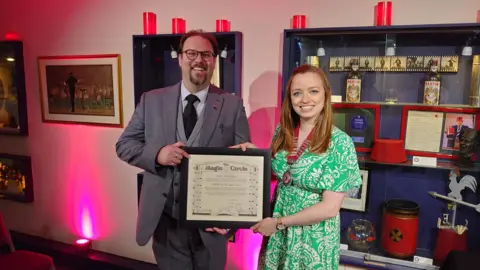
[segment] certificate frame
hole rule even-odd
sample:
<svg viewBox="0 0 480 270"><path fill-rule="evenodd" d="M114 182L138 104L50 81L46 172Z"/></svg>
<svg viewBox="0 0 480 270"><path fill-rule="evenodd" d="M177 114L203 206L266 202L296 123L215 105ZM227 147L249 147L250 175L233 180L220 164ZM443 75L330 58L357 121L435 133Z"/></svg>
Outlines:
<svg viewBox="0 0 480 270"><path fill-rule="evenodd" d="M364 109L372 111L374 115L373 126L373 132L370 132L371 139L372 143L371 142L371 147L358 146L358 143L355 143L355 148L357 152L371 152L373 148L374 141L378 139L379 134L380 120L380 109L381 109L379 104L372 104L350 103L332 103L332 107L335 114L335 109L349 109L353 110L357 109ZM355 135L350 132L344 131L354 139Z"/></svg>
<svg viewBox="0 0 480 270"><path fill-rule="evenodd" d="M271 156L271 149L246 149L246 151L237 148L197 147L185 147L184 150L189 154L189 158L184 158L180 165L180 190L179 221L182 227L199 228L207 228L211 227L235 229L247 229L270 215ZM243 188L248 189L242 196L247 197L251 201L247 202L249 207L248 209L249 213L245 214L247 210L242 208L244 214L230 215L223 213L216 215L209 215L207 209L208 205L212 206L221 205L226 205L225 201L219 201L219 199L205 202L205 208L199 207L194 208L194 196L196 196L196 200L200 201L204 200L206 195L201 194L207 188L221 190L220 184L224 184L224 190L233 191L237 191ZM234 182L214 183L215 178L209 177L214 180L206 183L211 185L209 186L204 184L204 174L214 171L216 167L219 171L226 172L230 163L242 166L242 171L237 172L240 176L239 180L247 174L252 177L256 177L257 181L253 180L249 183ZM194 188L203 185L200 194L193 192ZM234 209L238 210L238 205L228 208L228 212ZM256 194L252 192L252 188L257 190ZM197 171L192 170L197 165ZM199 178L200 182L195 183ZM258 170L258 175L254 172ZM197 177L193 176L197 172ZM232 173L231 177L237 173ZM209 194L207 198L212 198ZM196 214L192 211L198 211ZM232 199L229 203L233 203Z"/></svg>
<svg viewBox="0 0 480 270"><path fill-rule="evenodd" d="M367 212L368 210L367 208L369 196L369 192L370 188L369 183L370 169L360 169L360 174L362 179L362 183L359 189L355 195L360 198L355 198L349 197L349 192L345 195L341 209L346 210L358 212Z"/></svg>
<svg viewBox="0 0 480 270"><path fill-rule="evenodd" d="M406 147L408 116L410 111L429 112L436 112L442 115L443 119L442 128L442 135L445 130L446 126L446 118L450 115L460 115L471 116L473 119L473 124L472 128L480 130L480 108L454 107L443 106L415 105L408 106L404 106L402 110L401 135L401 139ZM406 154L410 156L419 156L432 157L440 159L455 160L457 159L456 151L445 150L442 146L444 142L443 135L440 141L439 150L434 152L412 150L405 148Z"/></svg>

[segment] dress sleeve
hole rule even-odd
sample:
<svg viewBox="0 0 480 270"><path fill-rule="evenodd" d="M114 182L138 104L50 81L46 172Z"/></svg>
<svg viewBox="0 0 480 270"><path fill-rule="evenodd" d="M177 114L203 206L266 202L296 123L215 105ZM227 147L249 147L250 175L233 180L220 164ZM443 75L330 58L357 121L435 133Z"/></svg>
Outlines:
<svg viewBox="0 0 480 270"><path fill-rule="evenodd" d="M336 192L346 192L355 187L359 187L362 183L362 179L360 173L357 156L353 141L346 133L340 132L336 136L332 136L332 139L327 159L324 164L321 177L325 190L328 190Z"/></svg>

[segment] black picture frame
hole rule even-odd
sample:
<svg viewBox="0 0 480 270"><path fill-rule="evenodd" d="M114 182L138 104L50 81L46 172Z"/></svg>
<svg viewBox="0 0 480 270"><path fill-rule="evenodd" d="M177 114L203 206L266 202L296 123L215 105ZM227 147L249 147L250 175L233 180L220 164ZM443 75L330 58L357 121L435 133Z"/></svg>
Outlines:
<svg viewBox="0 0 480 270"><path fill-rule="evenodd" d="M0 80L2 80L2 91L0 91L0 110L7 112L8 118L7 122L9 126L4 127L0 127L0 135L29 136L28 124L25 77L23 47L23 41L9 40L7 41L0 41L0 69L4 68L5 72L0 71L1 75ZM11 75L3 74L10 71ZM5 86L5 82L10 85ZM10 83L6 82L10 80Z"/></svg>
<svg viewBox="0 0 480 270"><path fill-rule="evenodd" d="M180 190L179 221L182 227L199 228L207 228L211 227L235 229L247 229L263 219L269 216L270 212L270 195L271 173L271 160L272 154L270 149L248 149L245 151L236 148L204 147L185 147L185 151L189 154L190 158L184 158L180 166L181 177L180 178ZM190 160L196 155L220 156L224 160L229 156L241 159L243 157L263 157L263 192L260 194L263 196L262 200L262 210L261 219L253 221L241 221L211 220L193 220L187 218L188 204L188 193L190 181L188 175ZM223 162L221 161L215 161L214 163Z"/></svg>
<svg viewBox="0 0 480 270"><path fill-rule="evenodd" d="M0 168L0 199L4 199L9 200L26 203L32 203L34 200L34 188L31 162L31 158L27 156L23 156L0 153L0 163L2 164ZM21 175L20 178L13 176L17 176ZM16 179L20 179L20 182ZM12 179L12 177L16 178Z"/></svg>

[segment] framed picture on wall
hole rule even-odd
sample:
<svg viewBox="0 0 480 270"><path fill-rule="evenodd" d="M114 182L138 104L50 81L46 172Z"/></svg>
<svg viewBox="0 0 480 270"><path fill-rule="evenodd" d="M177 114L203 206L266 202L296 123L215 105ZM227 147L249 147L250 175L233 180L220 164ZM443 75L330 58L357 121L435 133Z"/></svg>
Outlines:
<svg viewBox="0 0 480 270"><path fill-rule="evenodd" d="M38 62L43 122L84 124L117 127L123 127L122 104L121 69L120 55L116 54L106 55L49 56L39 57Z"/></svg>
<svg viewBox="0 0 480 270"><path fill-rule="evenodd" d="M0 199L4 199L29 203L34 201L33 184L31 164L31 158L26 156L22 156L6 154L0 154Z"/></svg>
<svg viewBox="0 0 480 270"><path fill-rule="evenodd" d="M26 99L25 76L24 70L23 43L20 41L1 41L0 44L0 134L15 135L20 135L24 136L28 135L28 123Z"/></svg>
<svg viewBox="0 0 480 270"><path fill-rule="evenodd" d="M346 193L345 197L343 202L342 209L351 210L362 212L366 211L367 200L368 194L369 171L361 169L360 172L362 179L362 185L357 188L352 189Z"/></svg>

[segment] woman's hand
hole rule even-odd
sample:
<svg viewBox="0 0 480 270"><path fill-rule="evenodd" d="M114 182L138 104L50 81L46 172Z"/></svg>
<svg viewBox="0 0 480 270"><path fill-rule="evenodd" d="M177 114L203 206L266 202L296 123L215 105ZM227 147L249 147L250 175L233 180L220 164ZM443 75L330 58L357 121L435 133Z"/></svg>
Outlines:
<svg viewBox="0 0 480 270"><path fill-rule="evenodd" d="M276 225L277 227L277 220L274 218L269 217L264 219L250 228L255 233L259 233L263 235L264 236L269 236L276 232L277 230Z"/></svg>
<svg viewBox="0 0 480 270"><path fill-rule="evenodd" d="M240 148L244 151L246 151L247 148L257 148L256 145L253 144L249 142L245 142L247 143L238 144L234 146L229 147L232 148Z"/></svg>

